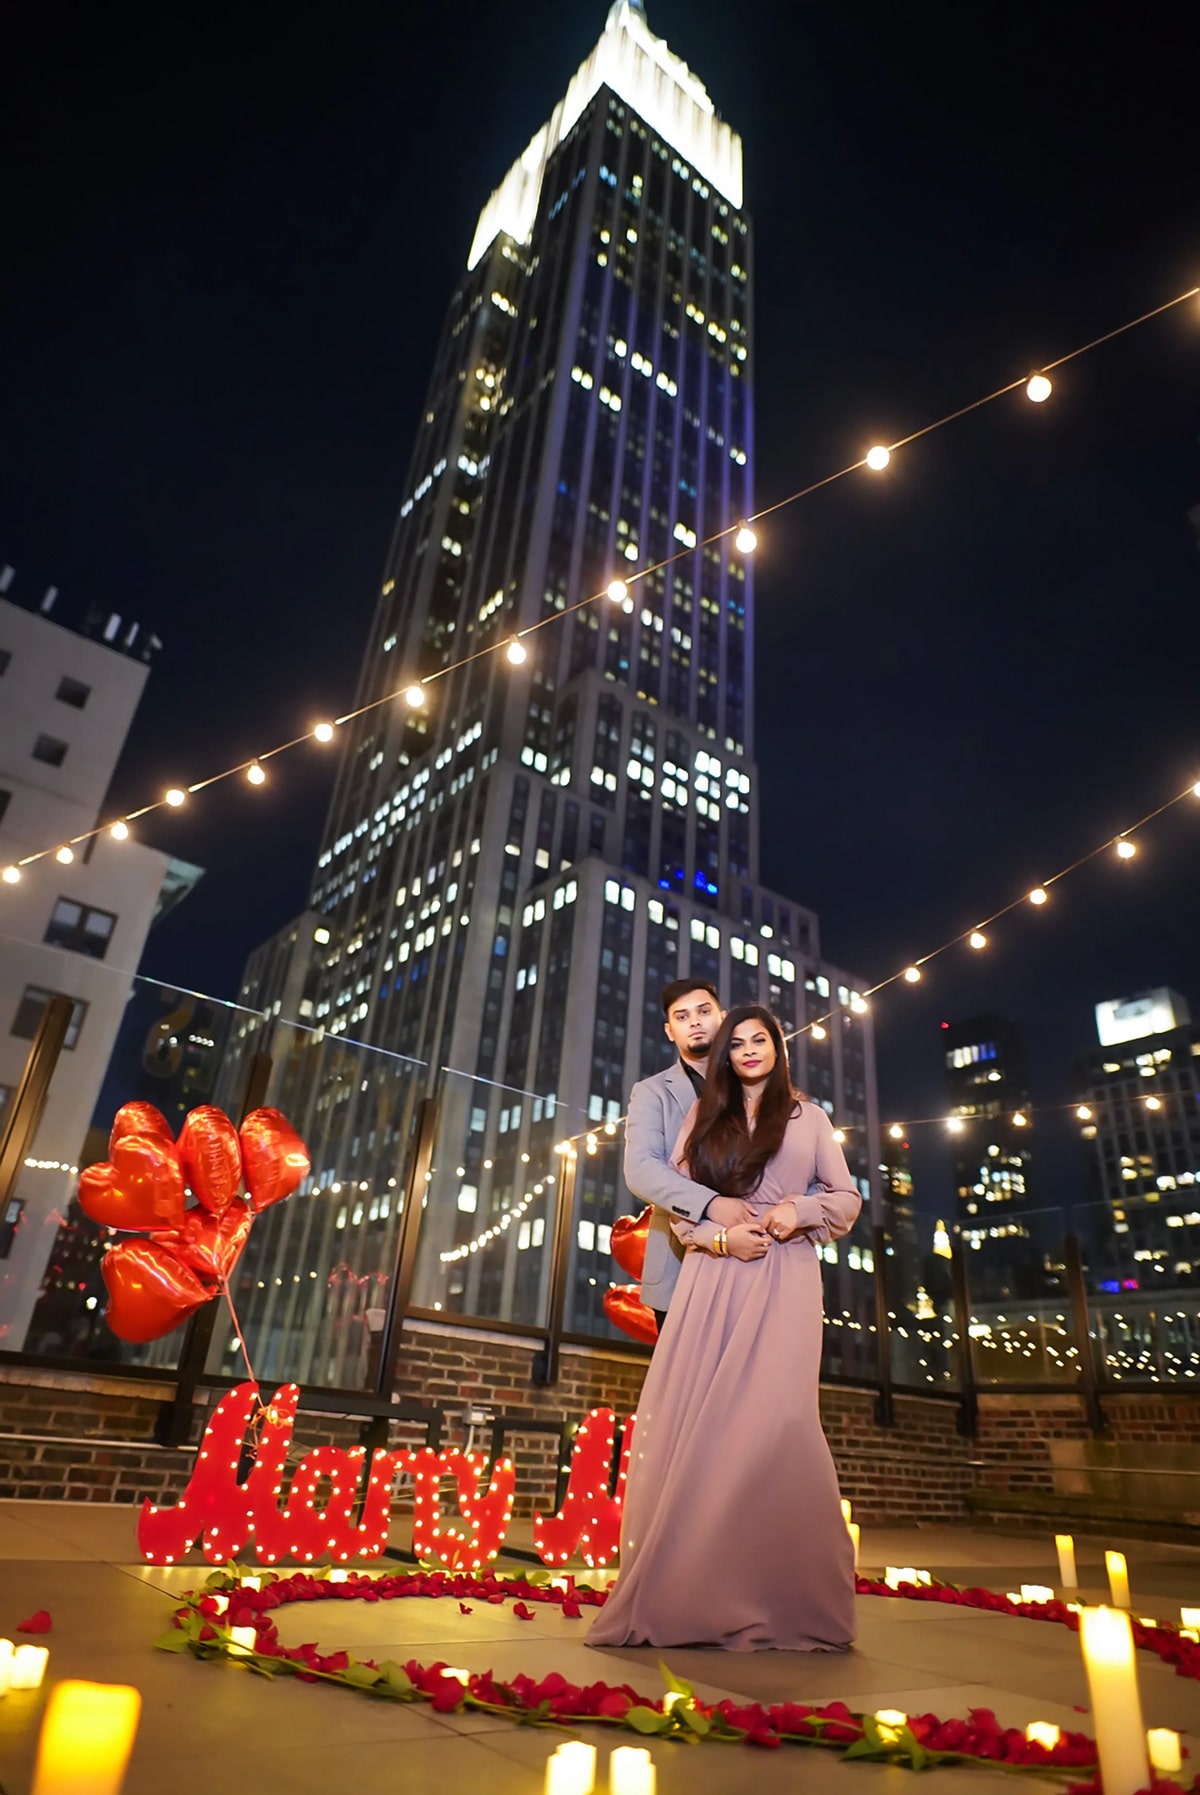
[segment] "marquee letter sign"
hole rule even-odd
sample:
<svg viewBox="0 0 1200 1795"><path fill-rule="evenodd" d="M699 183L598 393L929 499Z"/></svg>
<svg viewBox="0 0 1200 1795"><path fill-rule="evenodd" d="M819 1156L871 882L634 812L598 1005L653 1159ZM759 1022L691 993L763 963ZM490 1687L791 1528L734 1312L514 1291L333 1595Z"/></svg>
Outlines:
<svg viewBox="0 0 1200 1795"><path fill-rule="evenodd" d="M398 1471L414 1479L413 1550L420 1559L455 1569L478 1569L496 1558L505 1540L514 1502L515 1467L508 1455L498 1459L484 1488L487 1455L449 1450L375 1450L368 1469L361 1516L355 1522L366 1465L366 1449L322 1446L310 1450L295 1469L286 1505L279 1506L300 1392L294 1383L282 1386L265 1409L260 1409L258 1387L249 1381L226 1393L211 1416L184 1494L173 1505L144 1504L138 1523L138 1545L146 1562L173 1565L198 1541L208 1563L222 1564L253 1547L260 1562L374 1559L388 1542L393 1482ZM617 1424L613 1410L593 1410L578 1429L563 1509L554 1516L534 1515L535 1547L546 1564L564 1563L578 1549L589 1566L605 1566L615 1557L635 1417L625 1423L616 1492L609 1492ZM257 1421L257 1442L245 1480L239 1478L248 1427ZM455 1483L459 1515L442 1516L442 1488L448 1478Z"/></svg>

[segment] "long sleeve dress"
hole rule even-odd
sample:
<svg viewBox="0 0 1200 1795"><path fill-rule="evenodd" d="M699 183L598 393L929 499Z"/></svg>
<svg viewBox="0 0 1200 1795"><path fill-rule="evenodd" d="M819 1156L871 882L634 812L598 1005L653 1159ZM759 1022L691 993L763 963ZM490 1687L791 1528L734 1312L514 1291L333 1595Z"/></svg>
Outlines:
<svg viewBox="0 0 1200 1795"><path fill-rule="evenodd" d="M689 1249L643 1386L623 1509L619 1580L588 1634L589 1646L709 1644L731 1650L844 1650L855 1637L853 1549L840 1510L836 1471L820 1423L818 1400L823 1314L818 1245L847 1234L862 1203L824 1110L806 1102L792 1115L782 1145L749 1201L758 1216L785 1199L793 1201L802 1232L752 1262L705 1251L717 1229L712 1222L674 1224ZM695 1106L680 1131L676 1164L695 1118Z"/></svg>

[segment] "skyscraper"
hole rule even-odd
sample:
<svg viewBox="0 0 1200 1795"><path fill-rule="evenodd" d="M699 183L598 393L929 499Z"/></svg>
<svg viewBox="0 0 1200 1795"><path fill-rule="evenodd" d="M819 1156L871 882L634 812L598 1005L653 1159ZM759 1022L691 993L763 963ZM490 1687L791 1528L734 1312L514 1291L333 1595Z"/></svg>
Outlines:
<svg viewBox="0 0 1200 1795"><path fill-rule="evenodd" d="M796 1078L838 1115L865 1195L879 1163L871 1024L853 977L821 963L816 916L759 884L760 806L754 752L752 540L723 536L753 509L753 361L750 222L743 208L741 145L697 78L651 31L641 6L616 0L596 49L485 207L442 331L364 661L356 709L423 679L428 683L343 725L337 783L310 899L327 941L311 948L312 1031L287 1034L294 1119L311 1144L321 1219L281 1211L262 1239L274 1272L255 1297L265 1331L305 1360L322 1296L320 1266L345 1263L361 1279L383 1264L416 1097L437 1084L442 1126L423 1224L415 1300L426 1307L532 1321L545 1301L556 1141L590 1129L596 1137L580 1158L568 1325L600 1328L608 1230L625 1205L614 1129L634 1079L667 1063L659 994L680 973L716 981L730 1001L766 1000L790 1029L830 1017L795 1048ZM252 974L241 997L251 1011L267 1008Z"/></svg>
<svg viewBox="0 0 1200 1795"><path fill-rule="evenodd" d="M941 1035L953 1152L958 1231L977 1256L970 1261L971 1286L980 1295L1007 1294L1015 1279L1023 1290L1037 1261L1028 1219L1032 1209L1030 1190L1030 1092L1024 1036L1019 1026L1001 1015L986 1014L943 1025Z"/></svg>

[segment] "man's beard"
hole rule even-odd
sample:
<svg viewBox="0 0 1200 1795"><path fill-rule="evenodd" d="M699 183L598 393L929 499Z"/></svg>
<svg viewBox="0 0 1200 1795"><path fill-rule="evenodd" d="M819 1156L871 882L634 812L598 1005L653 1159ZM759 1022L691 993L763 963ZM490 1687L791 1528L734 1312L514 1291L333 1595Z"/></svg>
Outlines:
<svg viewBox="0 0 1200 1795"><path fill-rule="evenodd" d="M707 1058L711 1051L713 1041L709 1040L701 1044L689 1044L680 1049L684 1057L688 1059L702 1059Z"/></svg>

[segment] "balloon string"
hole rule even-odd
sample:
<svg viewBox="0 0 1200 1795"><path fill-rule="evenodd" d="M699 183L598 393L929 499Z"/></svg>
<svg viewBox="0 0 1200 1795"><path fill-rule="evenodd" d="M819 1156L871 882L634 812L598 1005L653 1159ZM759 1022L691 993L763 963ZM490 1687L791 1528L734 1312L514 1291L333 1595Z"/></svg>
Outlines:
<svg viewBox="0 0 1200 1795"><path fill-rule="evenodd" d="M221 1278L221 1289L228 1307L233 1327L245 1365L248 1378L252 1382L257 1383L252 1367L249 1354L232 1298L227 1278Z"/></svg>

